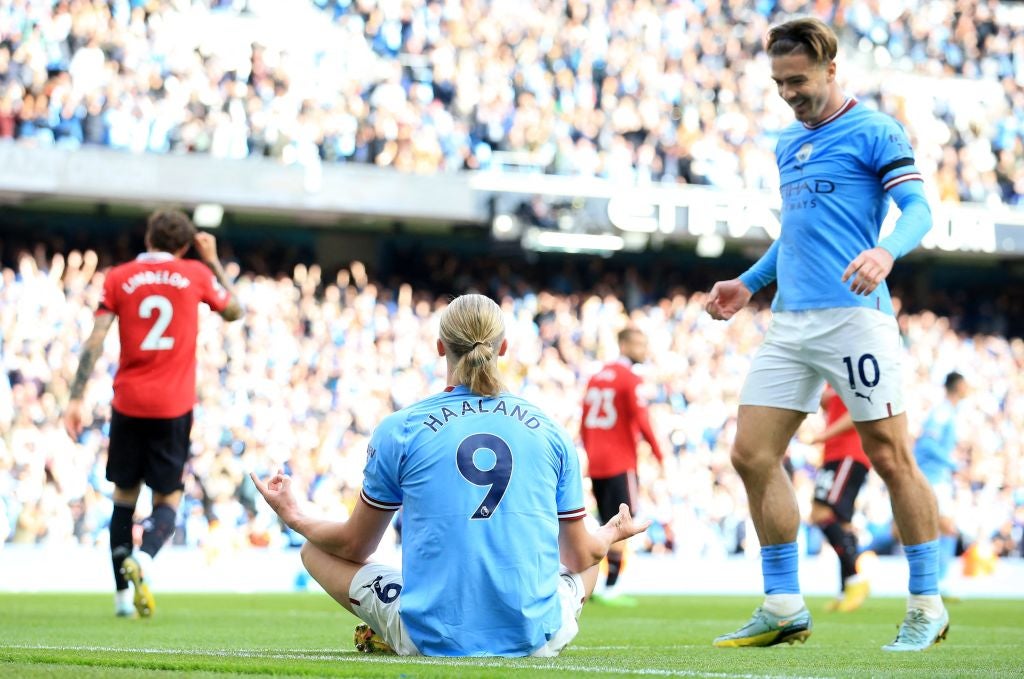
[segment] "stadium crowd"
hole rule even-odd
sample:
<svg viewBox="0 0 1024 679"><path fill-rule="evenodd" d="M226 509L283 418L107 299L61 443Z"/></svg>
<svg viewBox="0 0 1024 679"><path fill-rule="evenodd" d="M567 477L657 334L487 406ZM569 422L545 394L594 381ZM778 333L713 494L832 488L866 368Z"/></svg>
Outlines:
<svg viewBox="0 0 1024 679"><path fill-rule="evenodd" d="M616 332L630 322L649 336L652 359L643 367L654 427L669 458L663 478L649 457L640 462L641 511L657 519L645 548L664 552L662 525L672 522L678 553L697 557L755 551L741 482L729 463L738 391L770 316L765 306L751 307L729 323L715 322L703 311L703 293L680 288L649 289L634 275L592 269L589 285L566 292L564 283L539 288L524 270L456 266L456 259L439 255L423 263L426 270L451 273L445 286L378 283L358 261L327 278L317 265L297 265L290 276L255 276L230 263L228 271L247 310L244 321L226 325L213 313L202 319L199 340L199 376L192 458L186 470L186 497L178 514L175 542L210 550L286 547L295 544L246 478L249 469L263 475L284 467L313 507L334 517L356 503L371 428L387 414L445 386L444 362L434 352L438 311L444 307L447 292L477 290L498 298L506 314L510 351L502 366L507 383L576 432L585 380L617 351ZM106 544L111 485L103 479L117 333L111 333L85 398L94 421L77 443L67 437L60 420L79 345L88 336L107 264L92 251L50 252L43 246L21 253L0 280L0 543ZM911 433L917 433L930 408L942 398L942 379L953 368L963 373L973 388L963 416L956 477L957 514L963 534L1006 555L1024 553L1024 339L958 332L949 318L925 312L899 315L908 348L905 381ZM873 473L859 501L855 521L864 544L887 534L891 517L885 488ZM795 485L807 516L820 449L794 442L790 450ZM821 418L812 415L805 427L821 428ZM811 550L813 530L802 533Z"/></svg>
<svg viewBox="0 0 1024 679"><path fill-rule="evenodd" d="M778 180L772 153L776 136L793 118L772 83L760 42L769 24L800 13L815 14L836 26L843 42L839 74L849 92L894 116L906 126L935 200L1019 204L1024 190L1024 7L994 0L907 0L903 2L768 0L752 3L729 0L536 0L315 0L307 5L266 0L8 0L0 3L0 139L71 148L94 144L133 152L202 153L225 158L272 156L286 163L361 162L421 173L494 168L602 177L622 183L679 182L709 184L727 189L776 187Z"/></svg>

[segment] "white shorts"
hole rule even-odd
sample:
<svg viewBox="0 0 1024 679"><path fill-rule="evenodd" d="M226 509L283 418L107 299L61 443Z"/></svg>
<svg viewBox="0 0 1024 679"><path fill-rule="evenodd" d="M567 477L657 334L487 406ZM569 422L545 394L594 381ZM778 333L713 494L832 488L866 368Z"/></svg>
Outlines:
<svg viewBox="0 0 1024 679"><path fill-rule="evenodd" d="M585 597L585 588L580 575L563 572L560 576L558 590L562 620L561 627L548 642L532 653L531 657L555 657L575 638L579 631L578 620L583 608Z"/></svg>
<svg viewBox="0 0 1024 679"><path fill-rule="evenodd" d="M356 615L376 632L401 656L417 656L421 654L408 636L400 615L400 592L404 582L400 569L381 564L368 564L357 572L350 587L349 597ZM581 577L577 574L561 573L558 592L562 615L562 625L549 641L530 655L534 657L555 657L578 635L578 619L582 609L585 596L585 588Z"/></svg>
<svg viewBox="0 0 1024 679"><path fill-rule="evenodd" d="M824 382L829 382L842 399L855 422L888 418L903 412L901 353L903 349L896 318L888 314L864 307L852 307L775 313L762 345L755 356L740 396L740 405L767 406L810 413L818 411Z"/></svg>

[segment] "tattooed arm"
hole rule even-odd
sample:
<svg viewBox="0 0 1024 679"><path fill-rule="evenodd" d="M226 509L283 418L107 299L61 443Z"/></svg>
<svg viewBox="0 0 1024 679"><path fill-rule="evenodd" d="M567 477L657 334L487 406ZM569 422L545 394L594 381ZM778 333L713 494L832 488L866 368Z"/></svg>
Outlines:
<svg viewBox="0 0 1024 679"><path fill-rule="evenodd" d="M219 313L226 321L234 321L239 319L243 316L243 311L237 296L230 281L227 276L223 267L219 260L215 258L206 262L214 274L221 286L225 288L230 294L230 299L225 309Z"/></svg>
<svg viewBox="0 0 1024 679"><path fill-rule="evenodd" d="M218 313L227 321L234 321L242 317L243 313L240 303L231 283L226 274L217 254L215 237L211 233L201 232L196 234L194 242L197 251L201 258L213 272L218 282L230 295L229 301L226 307Z"/></svg>
<svg viewBox="0 0 1024 679"><path fill-rule="evenodd" d="M77 439L83 428L84 417L82 400L86 385L90 377L96 362L102 352L105 338L116 316L110 312L96 316L92 332L84 344L80 355L78 368L70 390L70 399L64 415L64 424L67 432L72 439Z"/></svg>

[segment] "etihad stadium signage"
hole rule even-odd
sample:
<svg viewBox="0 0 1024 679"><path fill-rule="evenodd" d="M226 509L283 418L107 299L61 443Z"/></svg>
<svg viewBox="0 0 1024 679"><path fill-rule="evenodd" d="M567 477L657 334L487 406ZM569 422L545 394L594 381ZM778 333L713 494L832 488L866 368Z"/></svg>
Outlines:
<svg viewBox="0 0 1024 679"><path fill-rule="evenodd" d="M717 241L721 244L769 242L779 236L782 195L765 191L726 191L705 186L663 185L624 188L601 180L583 181L567 178L534 175L527 178L493 175L478 178L475 186L494 192L499 211L514 214L521 205L541 200L573 229L585 232L606 231L644 245L693 240ZM932 204L933 227L920 244L923 249L937 252L1024 257L1024 211L1006 206L989 207L978 204ZM813 185L800 188L801 200L810 200L829 191L829 186ZM893 202L881 231L883 236L891 231L900 212ZM795 190L791 186L786 200L794 200Z"/></svg>
<svg viewBox="0 0 1024 679"><path fill-rule="evenodd" d="M260 219L276 218L277 223L379 232L403 223L425 234L449 231L455 226L489 228L497 239L520 242L524 248L592 252L656 248L669 243L696 244L698 254L715 257L728 245L760 246L778 237L782 197L778 191L725 190L704 186L669 184L626 185L606 179L547 175L505 163L487 171L416 175L368 165L311 162L286 164L265 157L230 160L201 155L136 154L91 147L76 149L33 147L11 141L0 141L0 204L44 209L64 205L83 211L99 205L118 205L150 210L155 205L215 209L218 222L225 214ZM939 254L1011 257L1024 257L1024 210L1000 205L932 203L934 227L924 238L921 249ZM785 200L805 202L825 199L833 187L821 182L788 186ZM883 234L899 212L892 206Z"/></svg>

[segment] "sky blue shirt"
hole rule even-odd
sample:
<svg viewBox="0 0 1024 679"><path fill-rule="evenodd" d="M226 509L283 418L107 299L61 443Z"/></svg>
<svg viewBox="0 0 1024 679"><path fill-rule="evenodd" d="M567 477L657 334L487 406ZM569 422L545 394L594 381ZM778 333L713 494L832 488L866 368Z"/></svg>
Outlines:
<svg viewBox="0 0 1024 679"><path fill-rule="evenodd" d="M363 501L382 510L403 508L403 589L400 596L401 617L412 641L423 654L454 656L481 655L526 656L540 647L561 627L561 611L557 591L559 579L559 519L581 519L585 514L578 455L569 435L531 403L510 393L484 399L462 386L429 397L384 419L372 436L364 474Z"/></svg>
<svg viewBox="0 0 1024 679"><path fill-rule="evenodd" d="M949 400L945 400L930 412L923 426L921 434L915 443L914 452L917 464L931 484L946 483L952 481L952 473L959 467L953 458L957 445L956 422L956 408Z"/></svg>
<svg viewBox="0 0 1024 679"><path fill-rule="evenodd" d="M781 235L758 262L739 278L753 293L776 279L779 286L772 309L782 311L863 306L893 313L889 289L883 281L870 296L855 295L841 279L849 263L863 251L880 245L897 258L912 250L931 227L931 213L923 193L921 175L914 163L912 149L902 128L893 118L868 108L851 98L832 116L811 127L797 121L781 133L776 152L782 194ZM893 233L879 243L880 228L889 209L890 194L902 210Z"/></svg>

